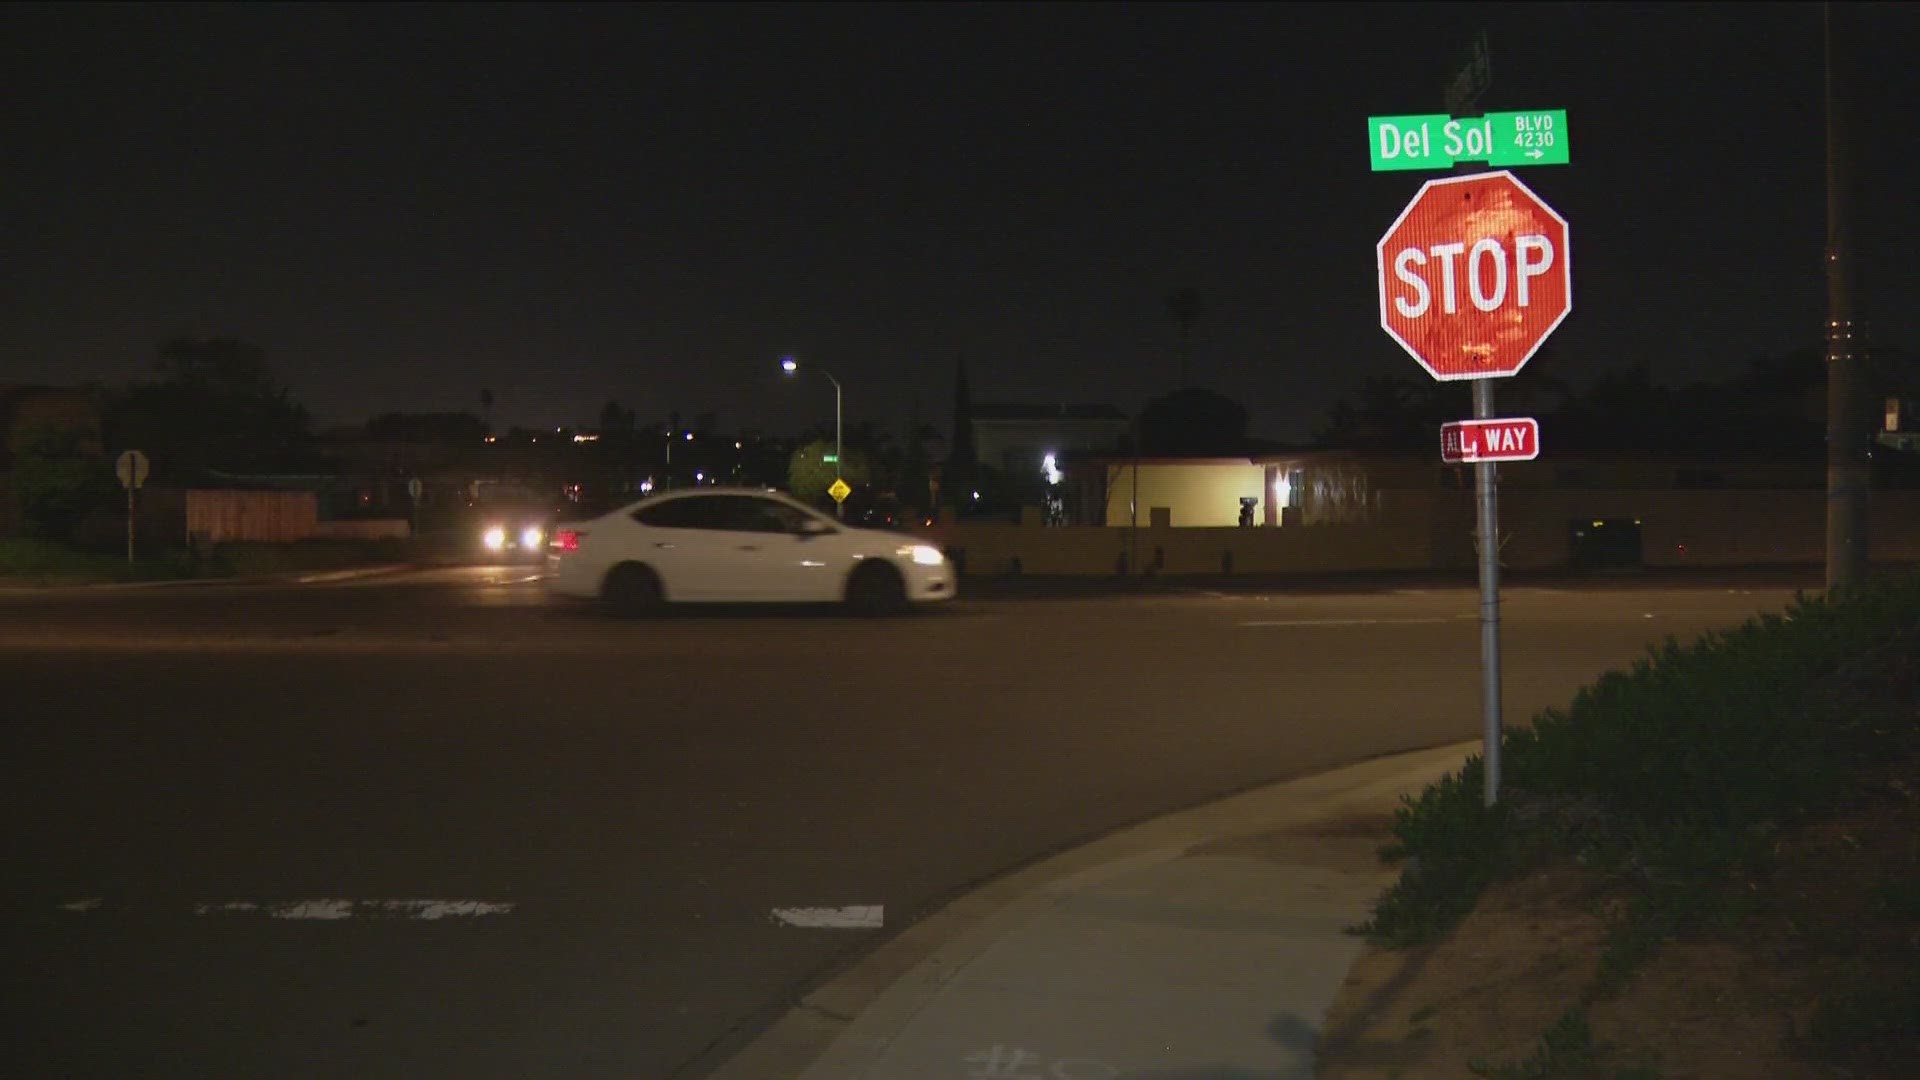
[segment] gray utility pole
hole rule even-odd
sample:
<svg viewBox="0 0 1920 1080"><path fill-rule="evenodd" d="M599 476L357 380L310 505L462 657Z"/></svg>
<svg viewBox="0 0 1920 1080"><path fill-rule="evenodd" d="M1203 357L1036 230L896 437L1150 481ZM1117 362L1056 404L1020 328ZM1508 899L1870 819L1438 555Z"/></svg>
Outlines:
<svg viewBox="0 0 1920 1080"><path fill-rule="evenodd" d="M1829 590L1863 585L1869 566L1867 515L1870 469L1865 421L1859 408L1861 367L1853 308L1853 264L1851 207L1852 181L1848 86L1842 64L1837 64L1832 4L1824 4L1827 237L1825 256L1829 309L1826 330L1826 354L1828 381L1827 445L1826 586Z"/></svg>
<svg viewBox="0 0 1920 1080"><path fill-rule="evenodd" d="M1504 736L1500 645L1500 586L1497 464L1488 460L1474 463L1476 508L1475 545L1478 567L1483 737L1483 800L1488 807L1498 802L1501 773L1501 743ZM1475 108L1491 81L1490 43L1484 30L1474 38L1470 57L1446 88L1446 105L1450 112L1465 112ZM1472 381L1473 418L1477 419L1495 418L1494 379L1483 378ZM1462 162L1453 166L1456 173L1485 171L1483 166Z"/></svg>

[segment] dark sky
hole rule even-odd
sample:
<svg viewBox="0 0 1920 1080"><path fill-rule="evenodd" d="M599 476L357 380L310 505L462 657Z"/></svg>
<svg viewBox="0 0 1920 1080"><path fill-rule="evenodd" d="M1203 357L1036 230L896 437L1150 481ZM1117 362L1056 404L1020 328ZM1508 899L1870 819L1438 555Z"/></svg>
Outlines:
<svg viewBox="0 0 1920 1080"><path fill-rule="evenodd" d="M1727 373L1751 356L1818 342L1825 313L1821 13L1819 5L1271 5L1247 6L90 6L0 8L0 193L7 274L0 298L0 381L120 380L144 370L160 337L182 332L239 335L264 345L281 376L324 422L358 422L382 410L476 409L482 386L495 390L498 423L589 423L610 396L651 419L716 410L723 426L788 430L831 419L830 387L779 378L776 357L789 350L836 373L846 387L848 420L947 419L957 361L967 362L977 400L1110 402L1130 411L1178 381L1168 293L1196 287L1207 308L1195 341L1197 379L1249 405L1259 434L1299 438L1365 374L1420 372L1378 328L1373 246L1424 175L1368 172L1366 116L1434 111L1475 30L1489 31L1495 79L1483 107L1568 109L1573 165L1522 174L1572 222L1575 309L1538 362L1577 382L1642 359L1674 381ZM1920 240L1918 7L1847 7L1860 124L1862 307L1877 341L1920 346L1912 252Z"/></svg>

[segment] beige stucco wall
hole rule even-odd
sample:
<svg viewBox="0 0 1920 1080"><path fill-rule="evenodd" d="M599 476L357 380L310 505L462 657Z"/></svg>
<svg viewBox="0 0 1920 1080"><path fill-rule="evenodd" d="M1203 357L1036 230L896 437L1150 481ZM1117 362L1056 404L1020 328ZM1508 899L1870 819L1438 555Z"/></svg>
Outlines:
<svg viewBox="0 0 1920 1080"><path fill-rule="evenodd" d="M1167 507L1171 512L1171 525L1177 528L1204 527L1237 527L1242 496L1262 500L1256 507L1255 522L1262 521L1264 467L1247 461L1169 464L1148 462L1139 465L1138 496L1138 525L1149 525L1153 507ZM1133 524L1129 506L1134 494L1134 470L1131 464L1110 468L1106 520L1109 527L1124 527Z"/></svg>
<svg viewBox="0 0 1920 1080"><path fill-rule="evenodd" d="M1470 492L1384 492L1385 520L1376 524L1291 526L1282 528L1180 527L1176 508L1173 528L1053 527L960 523L926 530L932 541L965 552L968 573L1008 573L1016 559L1023 574L1105 575L1118 572L1123 554L1133 572L1150 566L1158 555L1161 573L1221 573L1228 554L1235 574L1464 567L1472 564L1473 507ZM1513 569L1564 567L1570 558L1568 522L1584 518L1623 518L1641 521L1645 565L1656 567L1814 564L1824 559L1824 495L1820 492L1502 492L1501 502L1502 563ZM1874 495L1869 513L1872 558L1879 563L1920 563L1920 493L1886 492ZM1148 472L1142 467L1143 507Z"/></svg>
<svg viewBox="0 0 1920 1080"><path fill-rule="evenodd" d="M1150 570L1158 560L1157 572L1173 574L1275 573L1397 569L1416 569L1429 565L1427 536L1417 531L1369 526L1339 526L1284 528L1205 527L1130 530L1089 526L1056 528L966 524L940 529L934 539L951 551L963 552L967 573L1008 573L1018 558L1020 572L1029 574L1102 575L1119 573L1122 566Z"/></svg>

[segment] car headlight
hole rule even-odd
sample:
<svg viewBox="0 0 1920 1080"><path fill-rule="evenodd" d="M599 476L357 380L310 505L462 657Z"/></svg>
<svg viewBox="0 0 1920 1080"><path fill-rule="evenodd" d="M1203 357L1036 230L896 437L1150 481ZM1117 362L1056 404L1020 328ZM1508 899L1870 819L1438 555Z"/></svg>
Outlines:
<svg viewBox="0 0 1920 1080"><path fill-rule="evenodd" d="M895 554L904 557L909 557L917 565L934 566L941 565L945 560L940 550L928 545L914 545L900 547Z"/></svg>
<svg viewBox="0 0 1920 1080"><path fill-rule="evenodd" d="M499 527L492 527L485 531L482 538L482 543L488 550L497 552L504 550L506 542L506 534L504 529Z"/></svg>
<svg viewBox="0 0 1920 1080"><path fill-rule="evenodd" d="M536 527L527 527L520 535L520 545L523 550L537 549L542 541L542 531Z"/></svg>

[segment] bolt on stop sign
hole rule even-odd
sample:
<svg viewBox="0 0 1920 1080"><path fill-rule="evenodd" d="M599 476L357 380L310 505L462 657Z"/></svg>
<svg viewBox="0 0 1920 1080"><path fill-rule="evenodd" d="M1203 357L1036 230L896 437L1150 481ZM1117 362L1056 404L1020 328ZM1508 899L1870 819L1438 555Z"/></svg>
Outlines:
<svg viewBox="0 0 1920 1080"><path fill-rule="evenodd" d="M1429 180L1376 245L1382 327L1438 381L1511 376L1517 372L1571 311L1570 253L1567 221L1506 170Z"/></svg>

